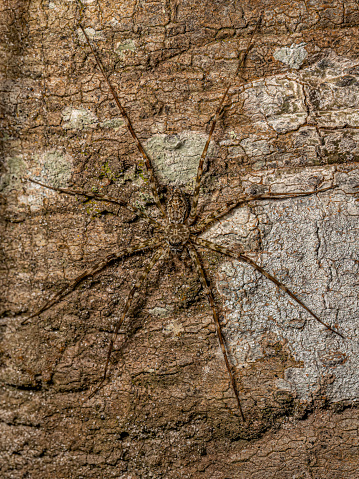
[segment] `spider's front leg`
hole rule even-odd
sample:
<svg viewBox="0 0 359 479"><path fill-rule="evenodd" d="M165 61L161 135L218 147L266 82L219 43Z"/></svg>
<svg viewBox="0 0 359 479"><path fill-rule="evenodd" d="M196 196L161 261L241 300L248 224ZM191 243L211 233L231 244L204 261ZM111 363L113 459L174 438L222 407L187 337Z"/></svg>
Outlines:
<svg viewBox="0 0 359 479"><path fill-rule="evenodd" d="M159 196L157 182L151 162L140 141L133 127L129 117L118 96L113 86L100 58L92 44L85 30L81 24L78 24L85 37L86 41L90 48L97 64L106 82L118 108L119 109L124 120L127 128L136 144L137 147L145 163L147 172L148 173L151 190L156 204L163 217L166 218L167 216L163 206L162 205Z"/></svg>
<svg viewBox="0 0 359 479"><path fill-rule="evenodd" d="M204 270L201 264L200 258L194 246L187 242L187 247L191 258L194 264L201 283L204 290L206 294L211 307L216 328L217 335L220 345L230 379L232 388L236 397L237 402L240 414L243 421L245 420L241 405L240 400L231 366L229 361L223 336L213 296L207 280L205 274Z"/></svg>
<svg viewBox="0 0 359 479"><path fill-rule="evenodd" d="M99 194L90 192L86 192L78 189L72 189L55 187L44 184L36 180L32 179L28 179L29 182L40 185L41 186L58 192L63 194L67 194L73 196L81 196L101 202L105 202L115 204L120 206L126 209L132 213L137 214L151 222L155 227L159 228L163 228L162 224L140 209L132 205L129 205L126 201L119 198L115 198L104 195Z"/></svg>
<svg viewBox="0 0 359 479"><path fill-rule="evenodd" d="M209 134L204 148L200 158L199 165L197 171L196 181L191 206L190 213L187 220L187 224L192 225L196 221L200 187L202 179L204 164L207 154L210 142L217 123L223 111L223 105L226 98L231 87L231 82L226 89L222 97L219 105L216 112L213 120L211 124ZM258 29L261 23L262 17L262 13L258 20L252 33L246 49L240 57L238 66L237 70L234 76L236 76L241 68L244 64L252 44L254 36Z"/></svg>
<svg viewBox="0 0 359 479"><path fill-rule="evenodd" d="M290 290L273 275L269 273L247 256L232 250L226 247L219 245L207 240L193 236L191 239L194 243L207 249L218 252L226 256L233 258L251 265L253 267L282 290L282 291L286 293L293 299L311 315L315 319L329 330L343 339L346 339L343 335L324 322L310 309Z"/></svg>

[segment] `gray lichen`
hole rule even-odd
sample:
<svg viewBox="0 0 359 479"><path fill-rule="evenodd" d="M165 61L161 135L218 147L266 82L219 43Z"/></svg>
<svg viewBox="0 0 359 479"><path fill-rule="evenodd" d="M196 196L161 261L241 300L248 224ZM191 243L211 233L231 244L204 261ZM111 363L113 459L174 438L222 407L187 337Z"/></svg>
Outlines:
<svg viewBox="0 0 359 479"><path fill-rule="evenodd" d="M208 136L206 134L186 131L174 135L158 134L149 139L146 143L145 146L152 160L159 179L174 185L181 185L192 184L197 172L198 162ZM211 146L208 154L209 158L213 154L214 146Z"/></svg>
<svg viewBox="0 0 359 479"><path fill-rule="evenodd" d="M97 31L91 27L87 27L86 29L85 27L85 31L90 40L96 41L97 40L102 40L104 39L104 35L101 31ZM77 29L77 34L79 39L82 43L86 43L86 39L85 36L80 28Z"/></svg>
<svg viewBox="0 0 359 479"><path fill-rule="evenodd" d="M74 129L79 130L83 130L91 128L96 128L98 124L98 120L95 114L88 110L84 108L77 108L67 107L62 111L62 115L64 122L62 126L64 130Z"/></svg>
<svg viewBox="0 0 359 479"><path fill-rule="evenodd" d="M17 190L21 183L21 179L26 171L27 165L22 156L15 156L13 157L9 157L5 159L4 164L6 169L5 173L1 176L0 183L0 191L9 194L13 190Z"/></svg>
<svg viewBox="0 0 359 479"><path fill-rule="evenodd" d="M124 54L124 52L129 51L134 51L136 50L136 46L134 41L131 39L129 39L129 40L121 42L118 42L115 47L115 51L121 58Z"/></svg>
<svg viewBox="0 0 359 479"><path fill-rule="evenodd" d="M294 44L294 43L289 47L283 47L275 51L273 55L275 59L287 65L291 68L295 69L299 69L305 59L307 58L308 54L304 47L305 47L306 43Z"/></svg>
<svg viewBox="0 0 359 479"><path fill-rule="evenodd" d="M271 185L271 192L287 192L313 189L314 184L320 182L321 188L334 182L342 187L313 196L281 201L260 201L252 211L255 215L251 224L244 215L243 220L237 213L209 232L209 236L224 244L228 243L228 230L238 234L231 237L232 246L239 243L247 249L242 237L248 237L258 219L261 230L263 255L251 257L268 271L275 274L284 284L295 292L322 320L335 327L346 336L344 340L331 333L284 293L249 266L235 261L225 262L221 268L217 285L226 303L226 335L231 353L239 368L250 367L264 356L263 339L266 335L274 334L280 343L286 346L300 366L287 368L283 379L276 384L279 389L290 389L299 399L306 400L321 387L330 401L359 400L359 355L357 318L358 314L358 251L357 247L359 206L354 197L345 193L352 191L350 185L357 184L359 180L355 173L343 172L336 174L334 168L310 168L300 173L259 173L243 179L247 188L252 184Z"/></svg>

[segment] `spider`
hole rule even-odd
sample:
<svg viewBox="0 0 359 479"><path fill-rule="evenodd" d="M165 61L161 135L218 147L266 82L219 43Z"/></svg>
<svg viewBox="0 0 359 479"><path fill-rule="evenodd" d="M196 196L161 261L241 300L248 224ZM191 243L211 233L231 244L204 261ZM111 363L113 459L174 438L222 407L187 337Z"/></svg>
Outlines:
<svg viewBox="0 0 359 479"><path fill-rule="evenodd" d="M88 199L115 204L139 215L151 224L158 233L156 237L105 256L92 268L86 270L58 292L38 310L24 320L22 324L52 307L78 286L86 278L100 272L110 264L123 258L148 250L153 250L152 256L140 273L128 295L120 318L115 326L111 337L102 379L98 387L90 394L89 399L97 392L106 379L112 354L117 337L130 309L135 294L141 287L156 264L170 253L179 256L184 252L188 253L212 310L217 336L233 392L236 399L240 416L245 421L240 399L240 395L222 331L221 324L208 278L204 269L199 249L212 251L248 264L277 286L303 308L317 321L334 334L344 338L342 334L323 321L295 294L273 275L264 269L245 254L240 246L235 250L202 238L203 233L234 209L253 201L286 199L312 195L336 188L335 185L306 192L241 195L235 201L229 202L204 218L200 218L198 212L198 204L205 160L215 127L223 112L225 102L232 84L227 86L211 123L207 140L200 158L190 207L189 209L184 195L179 188L173 188L165 205L161 201L156 176L151 163L112 84L100 57L91 42L84 28L80 22L81 30L120 112L145 164L151 190L159 215L156 219L141 209L120 198L115 198L95 193L89 193L75 189L58 188L47 185L33 179L29 181L64 194L76 196L81 195ZM245 52L240 57L238 71L244 63L259 25L260 18L252 33Z"/></svg>

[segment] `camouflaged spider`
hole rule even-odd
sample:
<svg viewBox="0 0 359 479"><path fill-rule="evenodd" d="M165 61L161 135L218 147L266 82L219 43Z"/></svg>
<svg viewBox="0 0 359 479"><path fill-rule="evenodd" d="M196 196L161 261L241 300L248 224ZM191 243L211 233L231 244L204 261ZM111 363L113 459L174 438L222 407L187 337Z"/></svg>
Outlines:
<svg viewBox="0 0 359 479"><path fill-rule="evenodd" d="M34 180L29 180L44 187L69 195L81 195L89 199L116 204L143 217L153 225L161 238L151 239L131 247L123 249L105 257L91 269L85 271L57 293L44 305L23 322L40 314L51 307L62 299L86 278L99 272L111 263L124 257L148 250L154 250L152 257L139 275L126 300L122 314L114 329L108 351L102 380L90 397L96 393L106 379L111 355L120 329L131 306L135 292L140 288L155 265L170 251L176 255L187 249L212 310L218 339L242 420L244 420L238 389L229 359L211 289L204 270L198 248L203 248L249 264L286 293L319 322L333 333L343 338L342 334L324 322L312 311L291 291L274 276L266 271L247 256L239 252L204 239L200 235L236 207L255 200L284 199L311 195L334 188L334 186L307 192L251 195L251 196L242 195L234 201L224 205L218 210L203 219L198 219L198 202L204 163L215 126L222 112L231 84L225 90L211 125L207 140L200 158L190 210L188 211L186 199L178 188L173 191L165 206L161 203L154 171L151 162L135 132L129 118L114 89L99 57L89 39L84 28L80 25L82 31L113 97L125 121L127 127L145 163L152 194L160 214L160 219L155 219L145 212L121 199L78 190L51 187ZM253 31L246 50L240 59L238 70L243 65L259 22Z"/></svg>

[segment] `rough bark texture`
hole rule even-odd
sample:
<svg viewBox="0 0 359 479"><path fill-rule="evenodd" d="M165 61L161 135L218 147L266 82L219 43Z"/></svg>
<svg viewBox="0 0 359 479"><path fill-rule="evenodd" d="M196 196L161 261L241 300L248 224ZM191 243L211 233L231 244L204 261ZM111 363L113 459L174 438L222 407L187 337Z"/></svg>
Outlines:
<svg viewBox="0 0 359 479"><path fill-rule="evenodd" d="M233 364L247 422L241 423L213 326L212 313L195 272L186 255L159 264L136 299L118 340L107 384L88 402L87 397L101 379L111 332L133 282L149 254L138 255L112 265L90 279L54 307L22 326L21 321L85 268L120 247L153 236L153 230L144 220L109 205L62 195L25 181L30 177L56 187L73 186L122 198L155 212L144 165L78 27L80 8L77 0L1 0L1 13L3 147L3 284L1 390L1 478L144 478L287 479L358 478L358 370L358 205L353 194L359 182L358 162L359 150L359 2L208 0L204 1L84 0L83 25L97 46L135 128L152 159L164 195L174 184L190 195L210 121L229 81L233 82L223 115L217 127L209 154L201 193L200 208L202 216L241 194L311 190L335 184L339 188L305 198L257 202L235 210L204 235L223 245L241 245L255 260L295 291L320 317L345 335L345 341L326 330L289 298L248 266L207 252L202 257L213 288L230 357ZM244 51L261 11L263 20L243 70L234 78L240 52Z"/></svg>

